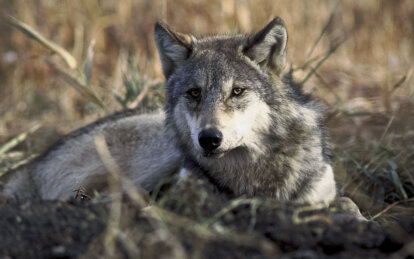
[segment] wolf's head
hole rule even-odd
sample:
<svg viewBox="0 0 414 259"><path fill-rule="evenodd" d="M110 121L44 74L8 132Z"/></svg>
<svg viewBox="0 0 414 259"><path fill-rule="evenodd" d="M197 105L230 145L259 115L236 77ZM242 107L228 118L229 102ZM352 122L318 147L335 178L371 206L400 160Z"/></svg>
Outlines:
<svg viewBox="0 0 414 259"><path fill-rule="evenodd" d="M286 57L287 33L284 23L280 18L275 18L259 32L251 35L197 37L187 34L175 32L165 24L160 22L155 25L155 40L161 59L163 72L167 80L167 122L176 131L178 139L184 150L198 157L211 158L219 158L233 151L244 149L255 149L256 153L261 151L263 143L260 136L269 129L271 123L270 110L279 100L280 75L285 65Z"/></svg>

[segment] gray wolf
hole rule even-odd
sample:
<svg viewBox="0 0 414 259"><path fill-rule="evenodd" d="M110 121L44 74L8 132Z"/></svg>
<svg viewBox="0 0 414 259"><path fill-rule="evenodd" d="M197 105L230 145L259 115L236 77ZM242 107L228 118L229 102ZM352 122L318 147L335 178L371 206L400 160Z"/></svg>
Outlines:
<svg viewBox="0 0 414 259"><path fill-rule="evenodd" d="M5 195L36 195L43 199L67 199L81 186L97 187L106 170L95 149L92 137L98 133L105 135L111 154L124 173L137 185L150 190L165 176L178 173L183 176L190 174L205 176L221 190L238 195L272 197L281 201L306 202L312 203L332 200L336 195L336 187L329 156L321 106L308 95L303 94L299 86L294 84L290 78L282 76L286 61L288 35L284 23L278 16L257 33L245 35L208 36L200 37L177 32L162 22L155 24L155 39L166 81L167 104L164 113L148 115L129 114L125 113L104 119L71 134L31 165L12 174L2 189Z"/></svg>

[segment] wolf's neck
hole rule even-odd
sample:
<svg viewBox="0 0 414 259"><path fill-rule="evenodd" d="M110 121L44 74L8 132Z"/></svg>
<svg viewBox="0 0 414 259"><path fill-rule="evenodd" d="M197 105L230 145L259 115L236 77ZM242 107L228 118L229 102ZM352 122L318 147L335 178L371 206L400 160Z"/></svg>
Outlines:
<svg viewBox="0 0 414 259"><path fill-rule="evenodd" d="M322 148L320 142L320 137L317 130L312 130L301 136L298 132L293 132L299 139L286 138L284 139L274 139L272 143L267 143L265 152L261 152L260 156L248 149L242 149L236 150L219 159L208 159L202 158L198 161L201 167L207 172L210 177L215 179L218 184L231 190L237 195L260 196L273 197L280 200L292 200L301 189L311 188L309 183L323 170L325 163L322 158Z"/></svg>

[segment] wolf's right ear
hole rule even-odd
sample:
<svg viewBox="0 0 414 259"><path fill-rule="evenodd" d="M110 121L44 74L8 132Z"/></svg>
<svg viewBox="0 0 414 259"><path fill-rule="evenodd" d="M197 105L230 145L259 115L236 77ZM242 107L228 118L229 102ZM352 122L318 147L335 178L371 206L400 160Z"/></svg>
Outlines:
<svg viewBox="0 0 414 259"><path fill-rule="evenodd" d="M260 31L249 38L243 50L244 54L261 66L269 69L278 75L280 75L284 68L286 63L287 41L288 37L286 28L282 18L276 17L267 25Z"/></svg>
<svg viewBox="0 0 414 259"><path fill-rule="evenodd" d="M169 77L178 65L187 59L190 55L192 51L192 37L186 34L175 32L164 23L159 21L155 25L155 40L156 44L160 57L162 65L162 69L165 76L167 78Z"/></svg>

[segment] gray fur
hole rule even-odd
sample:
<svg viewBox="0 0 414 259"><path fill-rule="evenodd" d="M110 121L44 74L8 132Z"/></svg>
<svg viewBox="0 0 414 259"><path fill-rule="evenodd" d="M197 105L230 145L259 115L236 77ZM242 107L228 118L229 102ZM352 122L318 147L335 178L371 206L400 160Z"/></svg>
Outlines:
<svg viewBox="0 0 414 259"><path fill-rule="evenodd" d="M237 195L260 196L268 196L287 201L309 202L328 201L336 196L336 188L326 146L322 120L322 109L317 103L297 89L286 80L280 79L280 74L285 65L287 38L285 25L280 18L275 18L264 29L253 35L245 35L202 37L186 36L192 41L185 44L187 58L163 66L174 64L165 75L167 79L166 89L168 102L166 111L167 125L176 135L175 139L185 158L184 171L204 174L224 190L229 190ZM223 143L212 153L206 152L199 144L197 138L201 131L210 128L218 129L223 135ZM160 42L168 42L164 39L172 36L175 32L164 24L156 27L156 42L163 62L163 53L172 48ZM240 97L232 97L231 92L233 88L247 89ZM195 99L188 95L194 89L199 89L201 95ZM173 44L180 44L178 40ZM173 42L174 37L168 41Z"/></svg>
<svg viewBox="0 0 414 259"><path fill-rule="evenodd" d="M16 196L21 198L60 199L68 199L75 196L77 190L81 188L86 190L89 196L94 189L104 192L107 188L107 177L108 173L97 152L94 142L95 135L103 134L110 152L123 174L128 177L136 184L150 191L154 188L159 181L177 171L181 162L181 156L171 140L171 136L164 127L164 113L138 115L134 112L129 111L105 118L72 133L57 143L38 159L24 168L9 173L8 180L3 188L3 194L7 196Z"/></svg>
<svg viewBox="0 0 414 259"><path fill-rule="evenodd" d="M93 139L96 134L104 135L111 154L123 172L137 185L150 190L164 177L179 171L182 176L192 173L205 175L222 190L238 195L273 197L281 201L313 202L328 201L335 197L336 190L322 123L322 109L313 99L305 95L287 78L280 78L286 62L287 31L281 18L275 18L263 30L251 35L199 37L175 32L164 23L157 23L155 27L155 38L166 80L167 103L165 114L140 115L126 112L106 118L73 133L59 142L32 164L11 174L2 191L6 196L37 197L44 199L66 199L74 196L74 191L84 187L89 190L100 189L100 185L105 185L107 171L96 150ZM222 142L216 150L204 150L198 142L201 130L218 130L222 135ZM234 95L234 89L243 89L242 94Z"/></svg>

